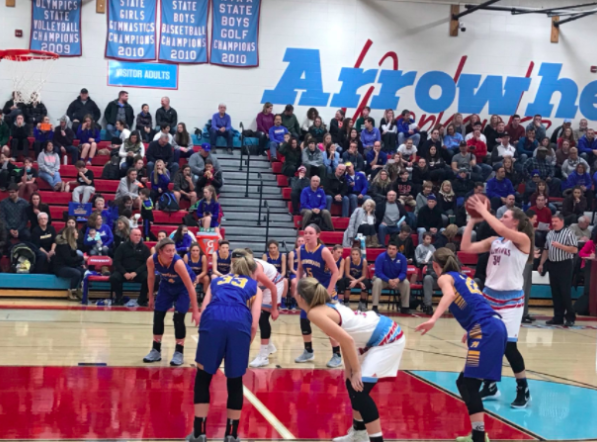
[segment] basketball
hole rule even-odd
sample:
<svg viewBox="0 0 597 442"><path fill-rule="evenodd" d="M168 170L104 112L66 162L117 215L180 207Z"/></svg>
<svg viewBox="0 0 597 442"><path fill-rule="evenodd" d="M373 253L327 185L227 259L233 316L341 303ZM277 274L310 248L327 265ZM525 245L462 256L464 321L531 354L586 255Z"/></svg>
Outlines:
<svg viewBox="0 0 597 442"><path fill-rule="evenodd" d="M483 194L477 194L472 196L466 201L465 206L467 213L473 218L481 218L481 215L476 211L472 208L472 204L470 204L472 199L472 198L476 198L480 200L486 204L488 211L491 207L489 199Z"/></svg>

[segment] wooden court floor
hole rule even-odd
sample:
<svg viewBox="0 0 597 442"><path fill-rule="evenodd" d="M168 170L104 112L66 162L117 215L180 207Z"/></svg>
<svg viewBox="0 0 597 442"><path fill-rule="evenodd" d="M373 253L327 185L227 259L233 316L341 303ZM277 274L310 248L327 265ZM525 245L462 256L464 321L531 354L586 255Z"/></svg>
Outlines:
<svg viewBox="0 0 597 442"><path fill-rule="evenodd" d="M152 313L148 311L86 310L70 309L67 301L21 301L1 300L0 308L0 439L71 440L180 440L190 428L195 351L197 344L197 332L188 318L184 368L171 368L168 363L175 347L171 314L167 315L161 362L150 367L141 360L151 347ZM514 390L511 370L504 361L502 389L504 398L487 407L493 421L489 425L492 440L597 440L597 321L579 321L575 328L546 327L544 319L521 329L519 347L524 357L533 396L531 407L522 413L513 414L508 405ZM329 340L314 328L315 362L295 365L294 360L303 350L298 314L282 314L273 325L272 341L279 351L270 357L270 367L250 370L245 377L245 418L241 435L247 440L299 439L324 440L343 434L350 422L350 408L343 385L342 370L329 370L324 367L331 355ZM403 328L406 338L406 349L402 359L400 376L391 382L381 382L376 393L386 440L448 440L468 432L464 407L458 397L452 382L463 366L466 354L462 330L452 318L442 318L431 332L422 337L413 330L425 317L392 316ZM226 400L224 376L215 376L211 396L220 396L209 421L214 433L207 436L220 439ZM257 354L260 342L257 338L252 346L251 359ZM549 309L538 309L533 313L548 318ZM87 417L78 422L76 417L81 412ZM36 428L27 428L28 422L35 422ZM593 419L585 419L587 412L592 412Z"/></svg>

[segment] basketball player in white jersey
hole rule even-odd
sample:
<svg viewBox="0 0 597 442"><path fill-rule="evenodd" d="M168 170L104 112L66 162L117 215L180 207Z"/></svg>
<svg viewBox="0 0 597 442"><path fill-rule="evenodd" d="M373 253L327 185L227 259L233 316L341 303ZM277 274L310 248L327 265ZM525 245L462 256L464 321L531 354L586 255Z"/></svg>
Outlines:
<svg viewBox="0 0 597 442"><path fill-rule="evenodd" d="M334 442L383 442L381 426L378 409L370 394L379 379L389 377L396 377L405 345L405 338L399 325L387 317L379 315L374 312L356 312L347 307L332 300L326 287L314 278L308 277L299 280L297 288L297 304L306 313L308 319L330 338L338 342L344 358L346 385L351 402L353 413L353 424L347 435L333 439Z"/></svg>
<svg viewBox="0 0 597 442"><path fill-rule="evenodd" d="M517 383L517 395L511 406L515 408L526 408L531 399L527 381L524 360L517 347L518 336L524 309L524 279L523 274L526 263L533 259L531 252L534 246L534 231L532 225L522 210L516 208L506 211L500 221L490 213L484 202L472 195L468 203L483 219L470 219L466 227L462 238L461 251L480 254L490 252L483 295L495 311L500 314L507 328L508 338L505 355L514 373ZM471 235L474 225L485 220L498 236L491 237L479 242L471 243ZM482 399L496 399L501 395L495 382L485 381L481 393Z"/></svg>
<svg viewBox="0 0 597 442"><path fill-rule="evenodd" d="M248 365L253 368L262 367L269 365L269 355L277 351L276 347L270 342L271 332L270 315L273 320L276 320L279 314L278 307L287 289L287 281L277 270L275 266L261 259L255 259L257 266L255 277L263 293L262 309L259 324L261 339L261 344L260 351L256 358Z"/></svg>

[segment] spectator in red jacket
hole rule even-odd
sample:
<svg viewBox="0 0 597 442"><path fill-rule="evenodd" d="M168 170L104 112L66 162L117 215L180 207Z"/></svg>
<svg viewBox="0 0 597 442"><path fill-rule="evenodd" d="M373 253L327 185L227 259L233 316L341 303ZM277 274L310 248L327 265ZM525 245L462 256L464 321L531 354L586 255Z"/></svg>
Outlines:
<svg viewBox="0 0 597 442"><path fill-rule="evenodd" d="M473 135L467 142L467 146L469 147L469 152L473 153L476 157L479 162L482 162L487 156L488 151L486 143L482 141L481 136L481 130L482 124L478 123L474 126Z"/></svg>

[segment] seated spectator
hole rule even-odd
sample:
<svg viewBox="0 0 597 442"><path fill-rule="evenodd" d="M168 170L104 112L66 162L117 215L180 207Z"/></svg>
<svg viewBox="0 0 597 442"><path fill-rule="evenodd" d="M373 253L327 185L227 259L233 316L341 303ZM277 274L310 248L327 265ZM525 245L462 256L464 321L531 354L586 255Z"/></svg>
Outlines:
<svg viewBox="0 0 597 442"><path fill-rule="evenodd" d="M191 208L197 201L197 194L195 190L195 185L194 185L190 166L187 164L185 164L174 177L173 181L174 185L174 194L178 203L180 203L181 197L187 200L190 201Z"/></svg>
<svg viewBox="0 0 597 442"><path fill-rule="evenodd" d="M349 131L347 139L345 139L342 145L343 151L346 152L350 148L350 144L354 142L357 146L357 152L363 155L364 151L362 143L360 139L360 135L356 128L354 127Z"/></svg>
<svg viewBox="0 0 597 442"><path fill-rule="evenodd" d="M425 181L431 181L431 176L430 171L425 158L420 156L413 168L412 173L412 181L415 186L414 194L419 190Z"/></svg>
<svg viewBox="0 0 597 442"><path fill-rule="evenodd" d="M66 184L62 181L59 173L60 165L60 157L54 151L54 147L52 142L48 142L45 150L40 153L37 160L39 172L39 178L45 181L56 191L60 192L64 190Z"/></svg>
<svg viewBox="0 0 597 442"><path fill-rule="evenodd" d="M168 189L170 182L170 175L168 171L165 166L165 163L159 158L155 163L155 167L151 176L150 175L151 187L151 198L155 205L163 194L168 193Z"/></svg>
<svg viewBox="0 0 597 442"><path fill-rule="evenodd" d="M509 179L516 190L522 181L522 177L520 173L515 169L514 164L515 159L509 156L505 156L502 162L502 166L505 172L505 178Z"/></svg>
<svg viewBox="0 0 597 442"><path fill-rule="evenodd" d="M171 129L168 123L162 123L162 125L157 127L159 128L158 129L155 134L153 138L153 141L158 141L162 135L166 135L168 139L168 143L172 145L174 144L174 138L172 134L170 133Z"/></svg>
<svg viewBox="0 0 597 442"><path fill-rule="evenodd" d="M403 166L412 170L413 165L417 154L417 149L413 142L412 138L407 138L404 144L399 145L398 151L401 155L401 158Z"/></svg>
<svg viewBox="0 0 597 442"><path fill-rule="evenodd" d="M459 148L460 144L464 139L462 133L456 130L456 126L453 122L446 127L446 133L443 139L443 145L442 147L448 151L450 158L455 154L459 152ZM437 153L441 151L436 149Z"/></svg>
<svg viewBox="0 0 597 442"><path fill-rule="evenodd" d="M476 157L473 153L469 152L468 146L465 142L461 142L460 147L459 145L460 152L453 156L451 162L451 167L454 174L458 174L463 169L467 172L467 176L474 181L483 181L490 175L493 170L491 166L483 163L479 165L477 164Z"/></svg>
<svg viewBox="0 0 597 442"><path fill-rule="evenodd" d="M209 158L205 160L205 168L203 172L197 181L197 194L203 194L203 189L208 186L213 186L218 196L223 185L222 172L214 168L213 162Z"/></svg>
<svg viewBox="0 0 597 442"><path fill-rule="evenodd" d="M407 110L403 110L401 114L397 121L398 139L398 144L401 145L405 144L408 139L412 139L412 143L415 147L419 145L420 137L419 129L414 120L411 116L411 112Z"/></svg>
<svg viewBox="0 0 597 442"><path fill-rule="evenodd" d="M152 141L149 145L146 153L147 163L147 168L148 176L152 175L155 163L159 160L162 160L172 176L179 170L179 163L174 161L174 155L172 146L168 141L168 135L162 133L157 141Z"/></svg>
<svg viewBox="0 0 597 442"><path fill-rule="evenodd" d="M597 137L595 136L595 132L592 128L588 128L585 135L578 139L578 149L581 156L591 164L593 163L597 154Z"/></svg>
<svg viewBox="0 0 597 442"><path fill-rule="evenodd" d="M338 292L343 294L344 305L349 306L350 294L352 288L361 289L358 311L363 312L367 310L367 300L369 291L371 288L371 282L368 273L368 264L367 259L363 256L360 247L353 247L351 250L351 255L345 259L341 268L339 268L341 279L338 280Z"/></svg>
<svg viewBox="0 0 597 442"><path fill-rule="evenodd" d="M547 149L541 146L537 148L537 153L536 157L533 157L526 160L523 166L523 170L526 174L528 176L536 171L538 171L540 178L547 182L551 196L556 196L561 193L560 188L561 180L555 177L555 171L554 166L547 162L546 158L547 154Z"/></svg>
<svg viewBox="0 0 597 442"><path fill-rule="evenodd" d="M588 127L588 123L587 119L583 118L579 121L579 127L573 131L575 140L578 142L579 139L587 133Z"/></svg>
<svg viewBox="0 0 597 442"><path fill-rule="evenodd" d="M341 109L336 111L335 116L331 121L330 124L329 132L332 138L332 142L337 145L340 141L340 133L343 127L345 116L345 111Z"/></svg>
<svg viewBox="0 0 597 442"><path fill-rule="evenodd" d="M84 265L85 261L82 253L78 250L77 243L79 232L73 227L67 227L61 234L56 237L56 242L55 255L52 259L54 274L59 277L65 278L70 280L69 297L73 299L82 297L82 291L81 286L86 270Z"/></svg>
<svg viewBox="0 0 597 442"><path fill-rule="evenodd" d="M196 213L199 223L199 227L206 229L214 229L219 235L220 227L220 218L221 210L219 202L217 200L217 196L215 190L212 186L208 186L203 189L203 198L199 201Z"/></svg>
<svg viewBox="0 0 597 442"><path fill-rule="evenodd" d="M191 155L189 159L188 163L191 168L195 181L202 175L205 168L205 160L210 159L216 171L220 171L221 169L220 165L217 158L214 153L211 152L211 146L207 143L203 143L200 150Z"/></svg>
<svg viewBox="0 0 597 442"><path fill-rule="evenodd" d="M133 207L137 208L140 207L139 190L143 186L137 179L137 170L132 168L127 171L127 175L120 180L119 185L116 192L115 199L117 200L127 196L131 199L133 203Z"/></svg>
<svg viewBox="0 0 597 442"><path fill-rule="evenodd" d="M572 223L570 226L570 230L574 233L577 238L579 242L586 242L590 240L591 236L590 221L589 217L588 217L583 214L577 218L577 223ZM595 251L595 249L592 250Z"/></svg>
<svg viewBox="0 0 597 442"><path fill-rule="evenodd" d="M98 150L98 155L110 155L112 152L112 150L119 150L124 141L130 137L131 131L124 121L120 120L117 120L115 125L117 136L111 140L111 144L110 149L104 148Z"/></svg>
<svg viewBox="0 0 597 442"><path fill-rule="evenodd" d="M150 252L148 248L141 240L141 231L138 229L133 229L130 234L130 238L119 245L114 254L113 267L110 277L110 283L111 289L115 294L115 305L124 305L123 296L123 286L124 282L136 282L141 284L141 287L137 304L140 306L147 306L148 300L147 271L146 261L150 256Z"/></svg>
<svg viewBox="0 0 597 442"><path fill-rule="evenodd" d="M400 231L400 225L404 224L407 212L402 204L397 200L397 194L395 190L389 190L387 194L387 199L377 204L376 207L375 217L378 224L378 241L381 246L385 248L386 240L386 235L391 235Z"/></svg>
<svg viewBox="0 0 597 442"><path fill-rule="evenodd" d="M467 141L468 151L471 153L473 153L479 162L485 162L485 157L486 159L488 153L488 149L486 144L481 138L481 124L476 124L471 138Z"/></svg>
<svg viewBox="0 0 597 442"><path fill-rule="evenodd" d="M447 165L443 157L437 149L435 145L431 145L427 153L426 161L429 168L430 180L434 182L440 182L451 178L453 175Z"/></svg>
<svg viewBox="0 0 597 442"><path fill-rule="evenodd" d="M31 126L35 128L39 123L43 122L44 118L47 117L47 109L45 105L40 100L38 92L32 92L30 97L31 101L27 106L27 110L28 122Z"/></svg>
<svg viewBox="0 0 597 442"><path fill-rule="evenodd" d="M231 155L233 144L233 131L230 117L226 112L227 108L226 105L221 103L218 107L218 113L213 114L211 121L211 125L209 130L210 134L210 142L211 146L217 146L217 137L220 136L225 138L227 143L227 152Z"/></svg>
<svg viewBox="0 0 597 442"><path fill-rule="evenodd" d="M472 115L469 121L470 127L470 133L469 130L469 126L467 126L467 133L464 140L466 142L473 138L474 134L474 129L477 128L481 131L482 131L483 125L479 119L478 115L475 115ZM479 135L479 139L486 145L487 145L487 139L485 135L481 132ZM473 123L472 124L473 118L475 116L476 116L477 120Z"/></svg>
<svg viewBox="0 0 597 442"><path fill-rule="evenodd" d="M167 232L165 230L161 230L159 231L158 231L156 239L157 239L157 242L160 242L162 240L167 238L168 236ZM154 255L156 253L156 249L155 246L151 246L153 247L150 250L150 255Z"/></svg>
<svg viewBox="0 0 597 442"><path fill-rule="evenodd" d="M8 186L16 181L18 177L18 171L16 166L12 163L10 158L7 153L3 152L0 155L0 191L5 192Z"/></svg>
<svg viewBox="0 0 597 442"><path fill-rule="evenodd" d="M396 244L398 248L398 252L406 257L408 264L414 264L414 253L415 249L411 234L412 232L410 227L407 223L401 223L399 232L394 234L390 235L390 242Z"/></svg>
<svg viewBox="0 0 597 442"><path fill-rule="evenodd" d="M390 181L394 181L399 178L400 173L406 168L403 164L402 154L399 152L395 152L392 158L389 158L385 168L387 170Z"/></svg>
<svg viewBox="0 0 597 442"><path fill-rule="evenodd" d="M132 107L128 102L128 92L124 91L120 91L118 95L118 99L111 101L107 106L104 113L104 116L107 123L106 129L109 139L119 137L119 135L115 126L118 120L124 121L128 127L133 127L134 117L134 111Z"/></svg>
<svg viewBox="0 0 597 442"><path fill-rule="evenodd" d="M113 234L110 227L103 224L101 213L97 212L93 212L89 217L84 237L84 243L87 247L91 256L99 256L97 255L107 256L113 243L114 239Z"/></svg>
<svg viewBox="0 0 597 442"><path fill-rule="evenodd" d="M375 142L378 141L381 143L381 135L378 129L374 125L374 120L370 117L365 120L365 125L364 129L360 132L361 141L365 150L372 149Z"/></svg>
<svg viewBox="0 0 597 442"><path fill-rule="evenodd" d="M372 181L370 186L369 193L373 199L377 203L380 201L385 201L386 199L387 193L390 189L392 182L389 177L388 170L382 169L375 177Z"/></svg>
<svg viewBox="0 0 597 442"><path fill-rule="evenodd" d="M400 174L399 178L392 183L391 189L395 191L401 204L409 206L413 208L416 206L415 195L416 191L412 181L409 178L409 174L407 170L403 170Z"/></svg>
<svg viewBox="0 0 597 442"><path fill-rule="evenodd" d="M520 123L521 118L517 113L511 117L509 124L506 126L505 130L509 133L510 137L510 142L515 146L517 146L519 140L525 136L526 132L524 128Z"/></svg>
<svg viewBox="0 0 597 442"><path fill-rule="evenodd" d="M314 139L311 139L308 144L306 149L303 149L302 156L302 165L306 168L308 176L312 176L317 175L317 176L325 178L326 174L326 169L323 160L323 154L321 150L316 146Z"/></svg>
<svg viewBox="0 0 597 442"><path fill-rule="evenodd" d="M302 190L310 185L310 179L306 175L306 169L304 166L300 166L297 171L297 177L292 180L291 187L291 199L293 210L293 215L299 215L300 211L301 199Z"/></svg>
<svg viewBox="0 0 597 442"><path fill-rule="evenodd" d="M346 169L346 180L348 191L347 191L350 202L350 211L353 212L359 204L370 198L367 194L369 184L366 175L362 172L356 172L352 163L345 163Z"/></svg>
<svg viewBox="0 0 597 442"><path fill-rule="evenodd" d="M454 249L454 251L458 250L459 246L455 239L458 233L459 227L455 224L450 224L436 236L434 243L435 248L437 249L448 246L450 244Z"/></svg>
<svg viewBox="0 0 597 442"><path fill-rule="evenodd" d="M318 176L312 176L310 182L310 186L303 188L300 198L300 206L301 214L303 218L302 223L302 228L303 230L310 224L314 223L322 226L322 230L334 231L330 213L326 208L326 198L324 190L319 187L321 181Z"/></svg>
<svg viewBox="0 0 597 442"><path fill-rule="evenodd" d="M569 141L565 140L564 140L561 147L556 150L556 172L562 173L561 172L561 168L564 162L564 161L568 159L570 154L570 145Z"/></svg>
<svg viewBox="0 0 597 442"><path fill-rule="evenodd" d="M324 135L327 133L325 126L323 124L321 117L317 116L314 121L314 123L309 129L308 133L315 139L317 143L321 143L323 140Z"/></svg>
<svg viewBox="0 0 597 442"><path fill-rule="evenodd" d="M537 139L541 139L545 137L546 135L546 129L545 125L543 125L542 121L542 117L540 114L536 114L533 118L533 121L528 124L526 128L527 132L527 134L530 129L534 129Z"/></svg>
<svg viewBox="0 0 597 442"><path fill-rule="evenodd" d="M361 113L360 117L356 120L355 126L359 134L365 129L365 120L370 117L371 109L369 106L365 106L361 112ZM374 119L373 124L375 127L375 121Z"/></svg>
<svg viewBox="0 0 597 442"><path fill-rule="evenodd" d="M567 180L570 174L574 172L579 164L583 164L585 167L587 173L590 173L590 167L586 160L578 155L578 149L573 147L569 149L569 155L567 159L563 163L561 168L561 172L563 179Z"/></svg>
<svg viewBox="0 0 597 442"><path fill-rule="evenodd" d="M466 195L473 191L474 185L474 181L470 179L468 171L464 168L459 170L453 183L453 189L457 199L457 206L462 204L458 199L464 200Z"/></svg>
<svg viewBox="0 0 597 442"><path fill-rule="evenodd" d="M126 170L134 166L134 160L136 156L145 157L145 148L138 131L133 131L127 139L121 144L118 153L119 158L120 156L120 169Z"/></svg>
<svg viewBox="0 0 597 442"><path fill-rule="evenodd" d="M436 152L440 152L440 154L445 160L450 160L451 156L447 149L443 148L443 145L439 130L435 127L430 134L430 138L426 140L422 147L419 148L419 155L424 158L426 157L430 150L431 146L433 146L436 148Z"/></svg>
<svg viewBox="0 0 597 442"><path fill-rule="evenodd" d="M175 232L171 233L171 237L175 243L176 251L181 257L186 255L190 250L192 244L196 242L196 237L191 233L186 225L179 225Z"/></svg>
<svg viewBox="0 0 597 442"><path fill-rule="evenodd" d="M114 224L113 239L114 237L113 247L114 252L121 244L129 239L131 228L131 226L128 218L123 213L123 216L119 216Z"/></svg>
<svg viewBox="0 0 597 442"><path fill-rule="evenodd" d="M103 166L101 175L99 179L106 180L111 180L116 181L121 178L121 173L122 169L120 167L120 160L118 156L114 155L110 157L108 162Z"/></svg>
<svg viewBox="0 0 597 442"><path fill-rule="evenodd" d="M5 120L2 112L0 112L0 148L3 148L8 145L11 134L11 129L10 127Z"/></svg>
<svg viewBox="0 0 597 442"><path fill-rule="evenodd" d="M60 118L58 126L54 129L53 140L55 152L60 155L70 155L73 166L79 159L79 153L78 148L74 146L75 135L74 131L70 127L71 123L68 117L65 115Z"/></svg>
<svg viewBox="0 0 597 442"><path fill-rule="evenodd" d="M434 194L430 194L427 199L427 206L422 208L421 209L418 214L417 221L417 230L419 237L419 243L423 243L423 233L430 232L434 237L443 227L442 211L437 205L437 199Z"/></svg>
<svg viewBox="0 0 597 442"><path fill-rule="evenodd" d="M535 150L538 146L538 142L536 138L535 129L528 129L525 137L520 138L517 146L517 150L520 161L524 163L527 159L532 157Z"/></svg>
<svg viewBox="0 0 597 442"><path fill-rule="evenodd" d="M196 242L191 245L188 255L187 253L183 258L184 262L191 267L195 274L195 279L192 281L199 293L200 288L203 293L199 296L204 297L209 287L210 281L210 277L208 271L208 267L207 256L202 252L199 244ZM282 258L285 264L286 255L282 254ZM285 270L285 266L284 268L281 270ZM286 274L285 272L281 274Z"/></svg>
<svg viewBox="0 0 597 442"><path fill-rule="evenodd" d="M270 128L274 126L273 104L267 101L263 106L262 112L258 113L256 120L257 125L257 129L256 134L259 140L259 146L261 152L265 153L269 140L269 132Z"/></svg>
<svg viewBox="0 0 597 442"><path fill-rule="evenodd" d="M407 260L403 255L399 254L396 244L390 243L387 247L386 251L378 256L375 262L375 277L373 281L372 295L373 311L378 313L378 307L382 289L398 290L400 294L401 304L401 313L406 314L410 314L410 284L407 278Z"/></svg>
<svg viewBox="0 0 597 442"><path fill-rule="evenodd" d="M421 192L418 193L416 197L415 214L417 214L419 210L427 205L427 198L432 192L433 187L433 183L429 181L424 181L421 188Z"/></svg>
<svg viewBox="0 0 597 442"><path fill-rule="evenodd" d="M568 127L563 128L559 137L557 137L557 149L561 149L563 142L567 140L569 142L569 146L572 147L576 147L576 139L575 139L573 131L570 125L570 123L568 123ZM556 134L556 131L554 131L554 134ZM553 139L553 134L552 137Z"/></svg>
<svg viewBox="0 0 597 442"><path fill-rule="evenodd" d="M89 96L88 89L82 88L80 94L69 106L66 112L66 114L72 123L72 129L75 134L78 128L85 116L90 115L94 121L99 121L102 113L97 105Z"/></svg>
<svg viewBox="0 0 597 442"><path fill-rule="evenodd" d="M562 183L562 190L564 191L564 195L568 194L572 188L579 187L582 191L589 201L592 201L592 180L590 175L586 171L586 166L580 162L576 167L576 170L570 173L566 181Z"/></svg>
<svg viewBox="0 0 597 442"><path fill-rule="evenodd" d="M512 210L515 206L516 200L514 194L509 194L505 199L505 201L503 205L497 209L496 214L497 219L501 219L504 214L505 214L507 210Z"/></svg>
<svg viewBox="0 0 597 442"><path fill-rule="evenodd" d="M56 246L55 239L57 235L54 227L49 224L49 215L45 212L39 212L37 216L37 225L31 229L31 241L39 250L44 258L43 263L41 264L36 264L36 267L40 269L44 273L48 273L49 269L50 269L49 264L55 253Z"/></svg>
<svg viewBox="0 0 597 442"><path fill-rule="evenodd" d="M25 119L23 115L17 115L15 119L14 123L11 128L11 156L16 158L20 155L27 157L29 153L30 144L28 139L29 133L29 128L25 122Z"/></svg>
<svg viewBox="0 0 597 442"><path fill-rule="evenodd" d="M137 115L136 120L136 124L135 129L138 131L143 142L148 143L154 139L153 119L151 114L149 111L149 106L143 103L141 112Z"/></svg>
<svg viewBox="0 0 597 442"><path fill-rule="evenodd" d="M463 121L463 117L461 113L455 113L452 119L452 123L455 127L455 131L456 133L460 133L463 137L466 135L466 127ZM447 133L447 126L446 128L446 135ZM456 151L458 148L458 146L456 146Z"/></svg>
<svg viewBox="0 0 597 442"><path fill-rule="evenodd" d="M342 212L341 216L345 218L349 216L350 201L348 195L348 187L345 174L346 170L346 166L344 164L340 164L336 169L334 174L328 176L324 185L324 190L326 194L326 210L331 211L332 203L336 204L340 204L342 208Z"/></svg>
<svg viewBox="0 0 597 442"><path fill-rule="evenodd" d="M376 227L376 204L371 198L370 200L365 201L362 206L357 208L351 215L348 226L344 233L343 240L343 247L352 247L358 234L362 234L365 238L365 246L374 248L381 247L378 241Z"/></svg>
<svg viewBox="0 0 597 442"><path fill-rule="evenodd" d="M49 215L50 209L48 205L43 203L41 197L39 193L36 192L31 195L30 199L29 204L26 209L27 221L28 219L30 230L38 225L38 215L41 213L45 213Z"/></svg>
<svg viewBox="0 0 597 442"><path fill-rule="evenodd" d="M65 189L66 193L70 191L70 186L76 186L72 193L72 201L78 203L84 204L88 203L91 197L95 193L94 180L94 175L92 171L86 168L85 162L79 160L75 165L77 172L77 176L76 180L67 183Z"/></svg>
<svg viewBox="0 0 597 442"><path fill-rule="evenodd" d="M97 144L100 140L100 131L99 129L89 115L84 117L82 124L80 124L77 130L77 138L79 141L80 155L80 159L84 161L90 166L97 150Z"/></svg>
<svg viewBox="0 0 597 442"><path fill-rule="evenodd" d="M319 114L316 108L311 107L307 111L306 117L305 118L301 126L301 134L303 138L309 131L310 127L314 125L315 118L320 115ZM299 137L294 137L297 138Z"/></svg>
<svg viewBox="0 0 597 442"><path fill-rule="evenodd" d="M337 143L340 149L343 149L346 142L350 137L351 130L353 129L354 125L353 119L351 118L345 118L343 122L343 124L342 128L339 133L339 139L338 143ZM358 131L357 134L358 136Z"/></svg>
<svg viewBox="0 0 597 442"><path fill-rule="evenodd" d="M13 241L17 240L22 241L27 241L30 237L30 232L27 226L28 219L27 216L27 209L28 205L26 201L18 197L18 188L16 184L11 184L8 188L8 197L0 201L0 218L3 222L9 240Z"/></svg>
<svg viewBox="0 0 597 442"><path fill-rule="evenodd" d="M457 208L456 195L452 187L452 183L448 180L444 180L441 185L437 196L437 200L438 206L442 212L442 216L446 225L446 222L450 221L450 217L455 217Z"/></svg>
<svg viewBox="0 0 597 442"><path fill-rule="evenodd" d="M143 158L139 156L135 156L133 160L133 167L132 167L136 172L137 170L137 180L142 183L144 184L148 181L147 172Z"/></svg>
<svg viewBox="0 0 597 442"><path fill-rule="evenodd" d="M502 133L500 138L501 142L493 148L490 159L491 164L498 167L503 164L504 157L509 157L513 158L516 154L516 148L509 143L510 137L508 132Z"/></svg>
<svg viewBox="0 0 597 442"><path fill-rule="evenodd" d="M422 268L427 265L430 264L431 258L436 249L431 243L434 235L429 232L424 232L422 235L423 241L419 243L415 250L415 264L418 268Z"/></svg>
<svg viewBox="0 0 597 442"><path fill-rule="evenodd" d="M33 127L33 133L35 140L33 146L36 157L41 151L45 150L45 147L48 141L53 141L54 131L53 125L50 122L50 118L46 116Z"/></svg>
<svg viewBox="0 0 597 442"><path fill-rule="evenodd" d="M324 137L323 143L319 144L318 147L323 152L323 156L324 164L326 168L326 174L333 174L340 160L339 146L332 142L332 137L328 132Z"/></svg>
<svg viewBox="0 0 597 442"><path fill-rule="evenodd" d="M499 116L494 114L490 117L489 121L486 125L483 130L483 134L485 135L485 142L487 146L491 149L497 144L496 140L497 136L497 129L498 125L501 120Z"/></svg>
<svg viewBox="0 0 597 442"><path fill-rule="evenodd" d="M575 186L564 199L561 212L565 219L566 225L570 225L583 216L585 211L587 208L587 199L584 195L583 189L579 186Z"/></svg>
<svg viewBox="0 0 597 442"><path fill-rule="evenodd" d="M394 111L391 109L386 109L383 117L380 122L380 128L383 144L383 148L384 152L395 152L397 145L397 139L398 131L396 123L396 119L394 115Z"/></svg>
<svg viewBox="0 0 597 442"><path fill-rule="evenodd" d="M279 150L280 154L284 156L285 160L282 164L282 174L289 178L294 177L298 169L301 165L302 159L302 153L297 138L290 138L289 134L285 136L285 142L280 146Z"/></svg>
<svg viewBox="0 0 597 442"><path fill-rule="evenodd" d="M528 183L525 193L527 193L527 191L532 192L530 196L527 200L531 206L535 205L536 199L538 195L542 195L546 198L546 203L549 207L549 189L545 181L541 180L538 176L534 176L532 181ZM553 213L555 213L555 205L553 208L551 207Z"/></svg>
<svg viewBox="0 0 597 442"><path fill-rule="evenodd" d="M366 154L367 164L367 173L371 175L371 179L374 179L377 174L382 170L387 163L387 154L382 150L382 146L380 141L376 141L373 146L373 149L369 150Z"/></svg>
<svg viewBox="0 0 597 442"><path fill-rule="evenodd" d="M287 128L291 135L296 138L300 138L299 137L301 133L301 129L295 114L294 113L294 108L291 104L285 105L285 109L282 115L282 125Z"/></svg>
<svg viewBox="0 0 597 442"><path fill-rule="evenodd" d="M365 168L364 160L362 155L358 151L358 145L356 142L352 141L349 146L348 150L344 151L342 155L342 159L345 164L348 162L352 163L356 171L362 172Z"/></svg>
<svg viewBox="0 0 597 442"><path fill-rule="evenodd" d="M23 166L18 174L15 166L2 154L0 154L0 182L0 190L5 191L8 184L11 181L16 177L19 197L28 200L32 194L38 190L37 182L38 173L37 169L33 167L33 161L29 158L25 158Z"/></svg>
<svg viewBox="0 0 597 442"><path fill-rule="evenodd" d="M269 140L269 145L270 155L272 160L277 160L277 152L281 144L284 143L285 137L289 132L287 128L282 125L282 116L277 114L274 118L274 124L269 130L268 136Z"/></svg>
<svg viewBox="0 0 597 442"><path fill-rule="evenodd" d="M188 131L185 123L182 122L177 124L174 137L172 143L174 150L174 161L177 162L181 158L189 158L194 152L194 146L192 138Z"/></svg>
<svg viewBox="0 0 597 442"><path fill-rule="evenodd" d="M512 184L505 176L505 170L503 167L499 167L496 171L496 176L487 182L486 191L487 197L490 199L493 211L497 211L499 207L506 203L507 195L515 195L515 191Z"/></svg>
<svg viewBox="0 0 597 442"><path fill-rule="evenodd" d="M157 126L155 130L158 131L164 122L170 127L170 134L174 135L178 124L178 118L176 110L170 106L170 101L169 97L161 97L161 106L156 112L156 124Z"/></svg>
<svg viewBox="0 0 597 442"><path fill-rule="evenodd" d="M556 153L550 142L549 138L547 137L542 138L544 139L539 140L539 147L544 147L547 151L546 159L548 163L549 163L553 166L557 165L556 164ZM535 156L537 155L537 150L532 154Z"/></svg>

